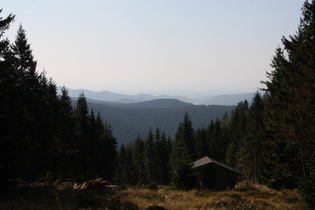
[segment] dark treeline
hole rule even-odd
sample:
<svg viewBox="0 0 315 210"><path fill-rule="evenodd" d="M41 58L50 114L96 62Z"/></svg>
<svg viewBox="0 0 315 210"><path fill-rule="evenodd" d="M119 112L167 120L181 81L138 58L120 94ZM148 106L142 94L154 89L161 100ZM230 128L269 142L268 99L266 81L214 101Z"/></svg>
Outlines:
<svg viewBox="0 0 315 210"><path fill-rule="evenodd" d="M246 175L246 179L251 179L259 183L261 174L259 168L261 159L258 160L260 149L258 144L261 141L262 133L258 134L254 142L253 138L250 135L251 126L256 126L255 129L263 129L262 119L255 125L250 121L256 121L257 117L263 113L263 101L261 95L257 91L251 105L246 101L240 102L229 117L227 113L222 119L211 120L208 127L194 130L192 122L188 113L185 113L183 119L179 124L173 141L168 137L158 127L154 132L150 128L145 139L139 137L132 143L121 146L118 152L118 167L116 181L120 183L132 185L140 184L149 184L154 181L158 184L171 184L176 187L183 189L191 187L195 187L194 175L190 165L193 161L203 157L208 156L219 161L227 163L241 170ZM253 156L257 157L257 162L253 163ZM252 164L257 164L256 170L252 168ZM249 144L246 139L251 139Z"/></svg>
<svg viewBox="0 0 315 210"><path fill-rule="evenodd" d="M99 176L108 179L112 178L116 161L116 140L113 136L110 125L103 122L99 113L95 114L93 110L89 110L83 92L79 97L74 108L71 104L71 100L66 89L62 88L62 93L57 96L56 85L52 79L47 79L44 72L39 74L36 70L36 62L33 57L31 48L27 40L25 31L20 24L14 43L11 43L3 37L5 31L13 20L15 16L9 15L6 19L0 19L0 67L1 71L0 82L0 117L1 123L0 140L0 167L1 181L5 182L13 178L20 178L28 181L32 181L49 176L55 179L74 179L78 180L93 178Z"/></svg>
<svg viewBox="0 0 315 210"><path fill-rule="evenodd" d="M145 140L138 137L136 139L133 143L121 146L118 153L118 166L115 179L118 183L131 185L142 184L147 184L151 182L154 182L165 185L170 183L169 176L169 169L168 165L169 161L169 156L171 149L171 141L169 137L166 137L165 133L160 131L158 127L154 132L150 129L147 136Z"/></svg>

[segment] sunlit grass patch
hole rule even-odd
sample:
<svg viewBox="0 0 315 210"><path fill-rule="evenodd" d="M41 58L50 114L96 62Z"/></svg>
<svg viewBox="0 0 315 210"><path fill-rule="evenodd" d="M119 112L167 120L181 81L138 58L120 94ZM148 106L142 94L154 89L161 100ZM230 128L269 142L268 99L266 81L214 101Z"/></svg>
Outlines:
<svg viewBox="0 0 315 210"><path fill-rule="evenodd" d="M270 189L266 186L255 184L245 184L247 186L241 185L241 190L239 190L238 186L234 189L220 191L202 190L197 190L183 191L177 190L167 187L159 186L158 190L140 189L135 189L129 188L126 190L119 192L123 195L127 195L121 197L122 200L128 202L132 202L137 205L141 209L145 209L151 206L158 206L167 209L271 209L301 209L303 206L301 197L298 192L293 190L278 191Z"/></svg>

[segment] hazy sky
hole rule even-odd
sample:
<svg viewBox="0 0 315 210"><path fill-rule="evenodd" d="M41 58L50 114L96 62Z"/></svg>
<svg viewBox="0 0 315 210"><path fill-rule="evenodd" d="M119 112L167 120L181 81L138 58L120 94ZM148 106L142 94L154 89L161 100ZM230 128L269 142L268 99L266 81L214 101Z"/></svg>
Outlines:
<svg viewBox="0 0 315 210"><path fill-rule="evenodd" d="M227 92L254 91L259 87L263 87L259 82L266 79L266 71L271 71L270 62L277 46L281 45L281 37L295 34L298 27L302 7L304 0L124 0L3 0L1 5L3 9L2 18L12 12L17 17L6 36L13 41L20 22L25 30L35 58L38 63L38 71L45 69L48 77L52 77L58 85L76 89L82 88L98 91L104 90L116 92L131 93L143 92L148 93L173 90L200 91L223 90Z"/></svg>

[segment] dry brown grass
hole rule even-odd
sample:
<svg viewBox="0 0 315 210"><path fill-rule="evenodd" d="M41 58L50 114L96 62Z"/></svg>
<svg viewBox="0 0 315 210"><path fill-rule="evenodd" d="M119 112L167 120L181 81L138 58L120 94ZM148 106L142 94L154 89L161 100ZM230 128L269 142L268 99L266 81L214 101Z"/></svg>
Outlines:
<svg viewBox="0 0 315 210"><path fill-rule="evenodd" d="M203 209L253 209L257 210L262 209L292 209L297 210L303 208L302 198L298 192L294 190L288 190L278 191L270 189L265 186L252 184L244 182L238 185L232 190L217 191L201 190L194 190L186 191L172 190L171 188L160 186L158 190L143 189L137 188L130 188L122 190L84 190L60 189L53 186L22 187L14 188L0 196L0 209L94 209L146 209L153 206L159 206L165 209Z"/></svg>
<svg viewBox="0 0 315 210"><path fill-rule="evenodd" d="M203 191L195 190L187 191L171 190L168 188L161 188L155 191L144 189L134 189L130 188L118 192L119 199L124 202L131 202L138 206L141 209L145 209L151 206L160 206L166 209L295 209L295 210L303 208L302 198L297 191L293 190L276 191L261 185L252 185L244 187L244 184L239 184L234 190L216 191L209 191L205 190Z"/></svg>

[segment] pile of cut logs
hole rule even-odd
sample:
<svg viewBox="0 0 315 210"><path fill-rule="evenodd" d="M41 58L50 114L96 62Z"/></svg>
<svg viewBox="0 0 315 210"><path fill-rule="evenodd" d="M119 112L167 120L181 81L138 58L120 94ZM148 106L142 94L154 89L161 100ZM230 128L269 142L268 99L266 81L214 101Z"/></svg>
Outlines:
<svg viewBox="0 0 315 210"><path fill-rule="evenodd" d="M106 181L101 178L98 178L93 180L81 183L74 183L73 185L73 189L76 190L96 189L116 189L117 187L116 185L112 185L107 181Z"/></svg>

